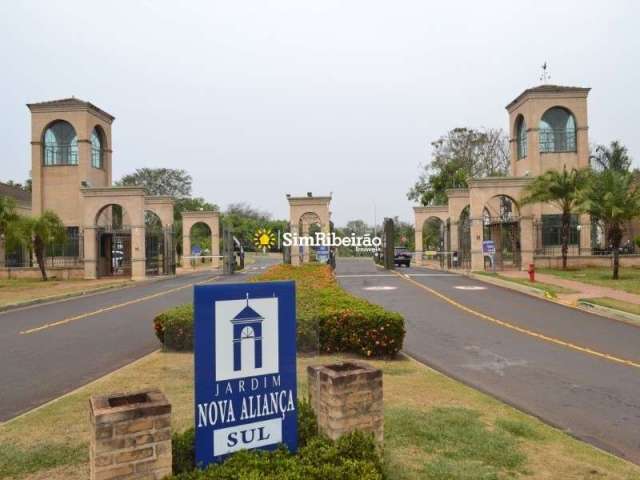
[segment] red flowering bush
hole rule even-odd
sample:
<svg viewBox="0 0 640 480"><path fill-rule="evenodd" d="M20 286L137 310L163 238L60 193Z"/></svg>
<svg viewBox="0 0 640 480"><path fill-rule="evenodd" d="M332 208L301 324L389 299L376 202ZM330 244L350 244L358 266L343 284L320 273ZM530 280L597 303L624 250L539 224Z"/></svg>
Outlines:
<svg viewBox="0 0 640 480"><path fill-rule="evenodd" d="M293 267L289 265L279 265L271 268L257 278L256 281L281 280L293 279L296 283L297 307L298 349L302 351L319 351L328 353L349 352L369 357L394 356L402 347L405 333L403 316L350 294L339 286L331 269L327 265L308 264L300 267Z"/></svg>
<svg viewBox="0 0 640 480"><path fill-rule="evenodd" d="M184 304L172 308L160 314L154 318L154 330L158 338L165 348L170 350L187 351L193 350L193 306L190 304Z"/></svg>

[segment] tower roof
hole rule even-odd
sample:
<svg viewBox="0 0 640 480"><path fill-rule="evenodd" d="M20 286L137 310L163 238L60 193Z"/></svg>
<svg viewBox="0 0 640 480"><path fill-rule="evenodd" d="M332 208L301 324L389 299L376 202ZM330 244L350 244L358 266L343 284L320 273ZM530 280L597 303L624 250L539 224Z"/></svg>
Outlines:
<svg viewBox="0 0 640 480"><path fill-rule="evenodd" d="M509 110L522 100L525 97L532 94L540 95L549 94L562 94L577 93L586 96L590 90L590 88L583 87L567 86L547 84L543 84L538 86L529 88L525 90L506 106L506 109Z"/></svg>
<svg viewBox="0 0 640 480"><path fill-rule="evenodd" d="M111 122L115 119L115 117L91 103L74 97L60 99L40 102L30 103L26 106L32 111L50 111L73 110L88 110L105 117Z"/></svg>
<svg viewBox="0 0 640 480"><path fill-rule="evenodd" d="M235 316L232 320L233 323L237 323L250 320L257 320L261 321L265 319L251 308L247 304L242 311Z"/></svg>

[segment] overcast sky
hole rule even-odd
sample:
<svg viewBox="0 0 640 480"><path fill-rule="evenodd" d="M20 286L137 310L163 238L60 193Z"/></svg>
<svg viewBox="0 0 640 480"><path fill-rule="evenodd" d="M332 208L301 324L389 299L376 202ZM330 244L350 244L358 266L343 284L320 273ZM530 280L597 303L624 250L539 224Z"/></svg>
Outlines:
<svg viewBox="0 0 640 480"><path fill-rule="evenodd" d="M463 2L318 0L170 2L150 1L27 1L0 3L0 180L24 181L30 170L29 117L25 103L75 96L93 103L117 117L113 126L114 180L139 167L185 168L194 177L194 193L223 207L242 200L282 218L289 214L285 194L333 194L333 220L339 225L357 217L372 223L376 204L378 217L398 215L408 220L413 217L406 193L431 155L428 143L455 126L508 128L505 105L526 88L539 84L540 64L549 62L552 83L589 87L590 143L603 143L618 138L629 147L636 166L640 166L640 1L543 1Z"/></svg>

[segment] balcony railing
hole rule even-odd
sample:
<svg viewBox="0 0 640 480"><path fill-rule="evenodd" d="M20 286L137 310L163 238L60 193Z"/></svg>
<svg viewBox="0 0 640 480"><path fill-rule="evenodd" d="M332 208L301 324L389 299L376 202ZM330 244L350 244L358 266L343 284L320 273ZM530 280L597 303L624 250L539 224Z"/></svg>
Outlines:
<svg viewBox="0 0 640 480"><path fill-rule="evenodd" d="M68 144L70 145L46 145L44 148L44 166L65 165L78 165L78 149L77 145Z"/></svg>
<svg viewBox="0 0 640 480"><path fill-rule="evenodd" d="M576 151L576 130L558 129L541 129L539 132L539 148L540 152L545 153L574 152Z"/></svg>

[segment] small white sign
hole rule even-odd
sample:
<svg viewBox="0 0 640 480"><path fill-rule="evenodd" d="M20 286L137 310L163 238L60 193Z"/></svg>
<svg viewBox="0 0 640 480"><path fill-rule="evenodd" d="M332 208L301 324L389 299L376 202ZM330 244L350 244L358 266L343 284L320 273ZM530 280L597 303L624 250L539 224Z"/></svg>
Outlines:
<svg viewBox="0 0 640 480"><path fill-rule="evenodd" d="M275 418L273 419L247 424L238 425L222 429L214 430L214 456L224 455L241 450L257 448L275 444L282 442L282 418Z"/></svg>

